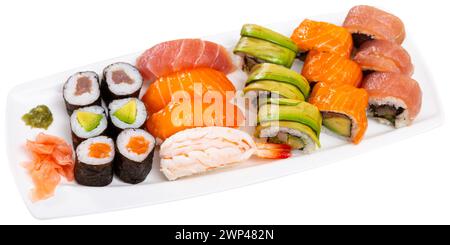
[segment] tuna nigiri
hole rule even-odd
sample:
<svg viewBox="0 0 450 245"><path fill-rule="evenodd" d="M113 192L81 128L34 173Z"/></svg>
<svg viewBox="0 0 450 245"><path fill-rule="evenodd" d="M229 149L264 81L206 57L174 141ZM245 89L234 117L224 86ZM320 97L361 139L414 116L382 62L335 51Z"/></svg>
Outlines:
<svg viewBox="0 0 450 245"><path fill-rule="evenodd" d="M152 80L171 73L187 69L202 67L209 67L225 73L230 73L235 69L231 57L225 48L218 44L209 41L205 41L198 39L179 39L158 44L144 52L136 61L136 66L146 80Z"/></svg>
<svg viewBox="0 0 450 245"><path fill-rule="evenodd" d="M315 82L321 82L329 84L346 84L358 87L362 79L362 73L361 69L358 64L351 60L345 57L336 54L323 52L311 51L308 55L306 59L303 67L302 74L310 83Z"/></svg>
<svg viewBox="0 0 450 245"><path fill-rule="evenodd" d="M369 98L369 115L375 117L378 121L392 125L398 128L410 125L420 112L422 101L422 93L419 84L413 79L405 75L398 73L385 73L375 72L366 77L365 81L363 83L363 88L368 92Z"/></svg>
<svg viewBox="0 0 450 245"><path fill-rule="evenodd" d="M200 96L209 91L219 91L225 100L228 91L230 97L234 94L235 90L234 86L224 73L208 68L198 68L177 72L160 78L150 85L142 99L146 106L150 115L162 109L171 101L174 94L181 91L186 93L192 98L195 93Z"/></svg>
<svg viewBox="0 0 450 245"><path fill-rule="evenodd" d="M410 56L407 51L398 44L394 42L383 40L372 40L364 43L354 57L354 61L358 63L364 71L395 72L404 74L410 77L413 73L414 69Z"/></svg>
<svg viewBox="0 0 450 245"><path fill-rule="evenodd" d="M278 144L256 144L250 135L242 131L236 129L221 127L206 127L185 130L178 133L169 138L161 145L160 152L161 163L160 165L162 173L170 180L175 180L179 178L207 172L212 170L231 166L249 159L254 154L261 158L278 159L289 158L291 149L288 145Z"/></svg>
<svg viewBox="0 0 450 245"><path fill-rule="evenodd" d="M352 34L355 46L358 47L366 41L376 39L386 40L402 44L405 38L405 28L403 22L396 16L374 7L363 5L352 7L344 22L343 26L349 30Z"/></svg>
<svg viewBox="0 0 450 245"><path fill-rule="evenodd" d="M341 55L345 57L350 57L351 52L353 47L352 38L348 30L342 27L334 25L329 23L323 22L319 22L306 19L296 28L290 38L296 43L298 47L301 51L306 52L312 50L316 50L326 52L332 52Z"/></svg>
<svg viewBox="0 0 450 245"><path fill-rule="evenodd" d="M322 113L323 118L322 121L324 126L334 133L350 140L355 144L360 143L364 135L368 125L366 114L366 110L368 103L368 94L364 89L360 89L347 85L329 85L325 83L316 84L310 97L309 102L317 107Z"/></svg>
<svg viewBox="0 0 450 245"><path fill-rule="evenodd" d="M199 101L199 105L193 100L188 101L173 101L170 103L163 109L154 114L147 120L146 127L149 132L155 137L161 140L163 140L178 132L189 128L210 126L237 127L240 125L244 118L243 114L238 107L232 104L228 103L223 104L221 101L218 103L206 103Z"/></svg>
<svg viewBox="0 0 450 245"><path fill-rule="evenodd" d="M65 177L68 181L73 181L74 177L74 164L72 147L61 138L41 133L37 136L35 141L28 140L26 144L26 148L32 155L32 161L24 164L24 166L28 171L35 186L31 193L31 197L32 201L37 201L49 198L53 195L55 190L61 179L61 176Z"/></svg>

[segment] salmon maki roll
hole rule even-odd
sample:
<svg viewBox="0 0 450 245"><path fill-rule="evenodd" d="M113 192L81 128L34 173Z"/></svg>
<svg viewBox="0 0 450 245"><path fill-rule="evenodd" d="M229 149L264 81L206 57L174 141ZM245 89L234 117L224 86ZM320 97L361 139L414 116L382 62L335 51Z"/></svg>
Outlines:
<svg viewBox="0 0 450 245"><path fill-rule="evenodd" d="M381 122L399 128L411 125L414 120L420 112L422 101L422 93L419 84L413 79L408 76L398 73L385 73L375 72L366 77L365 81L363 83L363 88L369 93L369 115Z"/></svg>
<svg viewBox="0 0 450 245"><path fill-rule="evenodd" d="M339 136L349 140L355 144L359 144L363 138L368 125L366 114L366 110L368 105L368 93L363 89L356 88L349 85L329 85L325 83L316 84L310 97L309 102L317 107L322 112L322 123L328 130Z"/></svg>
<svg viewBox="0 0 450 245"><path fill-rule="evenodd" d="M308 55L305 61L302 71L302 75L311 83L322 82L331 85L347 84L355 87L359 86L362 80L363 75L361 69L357 63L345 57L343 57L337 54L323 52L311 51Z"/></svg>
<svg viewBox="0 0 450 245"><path fill-rule="evenodd" d="M344 28L330 23L314 21L306 19L293 31L291 38L297 45L300 51L305 52L312 50L316 50L324 52L332 52L346 57L350 57L353 45L351 34Z"/></svg>
<svg viewBox="0 0 450 245"><path fill-rule="evenodd" d="M411 58L407 51L398 44L394 42L383 40L373 40L364 43L354 57L354 61L358 63L364 71L369 72L375 71L382 72L388 72L401 73L408 76L412 76L414 71L414 67L411 61Z"/></svg>
<svg viewBox="0 0 450 245"><path fill-rule="evenodd" d="M223 46L209 41L205 41L198 39L181 39L164 42L156 45L144 52L136 61L136 66L143 76L145 80L151 80L182 70L202 67L206 67L218 70L227 74L235 70L235 67L228 52Z"/></svg>
<svg viewBox="0 0 450 245"><path fill-rule="evenodd" d="M226 99L226 93L229 92L231 97L235 92L234 86L224 73L210 68L197 68L178 72L162 77L152 83L144 95L142 99L147 109L149 114L155 113L162 109L171 102L172 98L177 92L184 93L192 98L196 92L200 96L209 91L219 91Z"/></svg>
<svg viewBox="0 0 450 245"><path fill-rule="evenodd" d="M355 46L358 47L366 41L375 39L380 40L386 40L394 42L398 44L402 44L405 38L405 28L403 22L397 17L384 11L371 6L361 5L352 8L349 12L344 22L343 26L349 30L352 35Z"/></svg>

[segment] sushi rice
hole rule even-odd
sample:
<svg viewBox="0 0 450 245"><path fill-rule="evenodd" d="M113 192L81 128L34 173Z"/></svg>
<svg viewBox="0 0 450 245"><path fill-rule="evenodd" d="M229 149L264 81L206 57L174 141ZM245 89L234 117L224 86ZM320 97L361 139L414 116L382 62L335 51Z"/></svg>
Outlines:
<svg viewBox="0 0 450 245"><path fill-rule="evenodd" d="M303 142L305 144L303 149L301 151L304 153L308 154L314 152L317 148L317 144L312 140L310 136L305 133L302 132L294 129L283 127L266 127L268 128L263 128L259 133L258 137L263 138L270 138L275 137L280 133L284 133L300 138Z"/></svg>
<svg viewBox="0 0 450 245"><path fill-rule="evenodd" d="M127 63L122 62L118 62L110 65L104 69L103 77L104 77L102 82L106 82L109 90L115 95L122 96L126 95L130 95L141 89L143 83L143 79L139 71L133 66ZM120 82L118 83L113 80L113 74L116 72L124 72L131 81L130 83L124 82Z"/></svg>
<svg viewBox="0 0 450 245"><path fill-rule="evenodd" d="M144 161L147 157L153 150L156 143L154 137L144 130L140 129L127 129L123 131L122 131L117 138L116 143L117 148L120 154L131 160L136 162L140 162ZM149 142L149 143L148 147L144 153L140 154L130 151L127 147L127 145L132 137L136 137L138 136L142 136L145 140Z"/></svg>
<svg viewBox="0 0 450 245"><path fill-rule="evenodd" d="M107 119L106 117L104 108L100 106L89 106L91 107L87 107L81 108L75 111L74 112L71 116L70 121L72 130L75 135L81 138L85 139L97 136L101 134L106 130L107 126ZM88 112L89 112L97 114L101 114L103 117L97 127L91 131L87 131L82 127L77 118L77 112L81 112L79 111Z"/></svg>
<svg viewBox="0 0 450 245"><path fill-rule="evenodd" d="M101 165L111 163L113 160L115 155L115 151L114 144L113 140L105 136L98 136L100 137L91 138L84 141L77 147L76 152L77 157L78 161L82 162L89 165ZM94 158L89 156L90 149L89 149L91 145L96 143L104 143L109 145L111 149L111 153L108 157L102 158Z"/></svg>

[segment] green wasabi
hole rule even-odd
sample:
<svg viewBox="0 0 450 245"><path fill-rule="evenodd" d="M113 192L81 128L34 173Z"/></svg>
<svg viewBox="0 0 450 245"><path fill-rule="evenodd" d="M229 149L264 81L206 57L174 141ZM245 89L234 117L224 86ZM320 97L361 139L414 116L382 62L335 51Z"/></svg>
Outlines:
<svg viewBox="0 0 450 245"><path fill-rule="evenodd" d="M51 112L49 108L45 105L38 105L38 106L32 109L26 114L22 116L22 120L24 121L26 125L31 127L32 128L38 128L47 129L51 125L53 121L53 117Z"/></svg>

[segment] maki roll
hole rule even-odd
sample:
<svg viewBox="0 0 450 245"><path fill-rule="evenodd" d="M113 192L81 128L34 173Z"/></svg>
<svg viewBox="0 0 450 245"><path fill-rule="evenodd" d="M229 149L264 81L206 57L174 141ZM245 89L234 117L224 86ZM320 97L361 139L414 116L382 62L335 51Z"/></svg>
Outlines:
<svg viewBox="0 0 450 245"><path fill-rule="evenodd" d="M79 108L88 106L93 105L101 105L100 88L99 77L96 72L88 71L83 72L79 72L74 74L68 78L63 87L63 96L68 114L71 115L73 111Z"/></svg>
<svg viewBox="0 0 450 245"><path fill-rule="evenodd" d="M376 72L367 76L363 84L363 88L366 90L369 96L369 103L368 114L383 123L399 128L411 125L412 123L419 113L422 105L422 93L419 84L413 79L406 75L398 73L384 73Z"/></svg>
<svg viewBox="0 0 450 245"><path fill-rule="evenodd" d="M118 62L110 65L105 68L103 72L103 78L101 84L102 95L103 99L107 104L116 99L120 99L129 97L133 97L137 98L139 96L140 90L143 84L143 79L140 73L137 68L130 64L122 62Z"/></svg>
<svg viewBox="0 0 450 245"><path fill-rule="evenodd" d="M95 186L97 187L109 185L113 179L113 163L115 152L113 140L105 136L100 136L84 140L76 149L76 161L74 171L75 179L79 184L87 186Z"/></svg>
<svg viewBox="0 0 450 245"><path fill-rule="evenodd" d="M244 62L243 69L249 73L256 64L265 63L272 63L284 66L290 68L292 65L297 54L297 48L294 42L287 37L271 30L257 25L249 24L243 26L241 33L241 37L234 50L234 53L243 57Z"/></svg>
<svg viewBox="0 0 450 245"><path fill-rule="evenodd" d="M75 110L71 116L70 121L72 133L72 138L73 144L75 148L83 141L90 138L106 134L107 124L108 126L107 119L104 108L100 106L88 106L90 107L85 107Z"/></svg>
<svg viewBox="0 0 450 245"><path fill-rule="evenodd" d="M323 125L333 133L339 136L351 141L355 144L359 144L363 138L368 125L366 114L366 110L368 103L368 95L366 91L349 85L331 85L323 83L316 84L310 97L309 102L317 107L322 114L323 120Z"/></svg>
<svg viewBox="0 0 450 245"><path fill-rule="evenodd" d="M304 101L309 96L310 88L308 81L303 76L292 70L276 64L264 63L264 64L255 65L246 82L246 86L243 91L247 94L252 91L267 93L277 94L279 97Z"/></svg>
<svg viewBox="0 0 450 245"><path fill-rule="evenodd" d="M306 53L312 50L323 52L330 52L348 58L350 57L352 51L353 45L351 34L345 28L326 22L321 22L305 19L294 31L291 36L291 38L296 44L300 52Z"/></svg>
<svg viewBox="0 0 450 245"><path fill-rule="evenodd" d="M117 153L114 162L114 170L116 175L124 182L132 184L136 184L144 181L151 170L152 166L155 143L154 137L147 132L141 129L126 129L119 134L116 141Z"/></svg>
<svg viewBox="0 0 450 245"><path fill-rule="evenodd" d="M256 128L256 136L260 138L266 138L269 143L282 144L290 145L294 149L298 149L305 153L310 153L316 150L318 146L320 146L319 138L322 124L322 119L320 111L313 105L306 102L284 98L276 99L272 98L265 101L258 111L258 125Z"/></svg>
<svg viewBox="0 0 450 245"><path fill-rule="evenodd" d="M345 84L351 85L358 88L363 78L362 70L357 63L345 57L332 53L314 51L310 51L307 56L301 73L310 83L323 82L323 83L336 85Z"/></svg>
<svg viewBox="0 0 450 245"><path fill-rule="evenodd" d="M147 114L145 106L142 101L136 98L126 98L112 101L108 106L109 110L110 126L109 128L110 132L110 136L114 138L124 129L131 128L142 128L147 118Z"/></svg>
<svg viewBox="0 0 450 245"><path fill-rule="evenodd" d="M397 17L384 11L371 6L361 5L352 8L349 12L344 22L343 26L349 30L352 35L355 46L358 47L368 40L386 40L394 42L401 45L405 38L405 28L403 22Z"/></svg>
<svg viewBox="0 0 450 245"><path fill-rule="evenodd" d="M411 58L407 51L398 44L394 42L383 40L372 40L364 43L355 55L353 60L360 65L363 70L365 74L369 74L374 71L383 72L390 72L401 73L408 76L412 75L414 71L414 67L411 61Z"/></svg>

